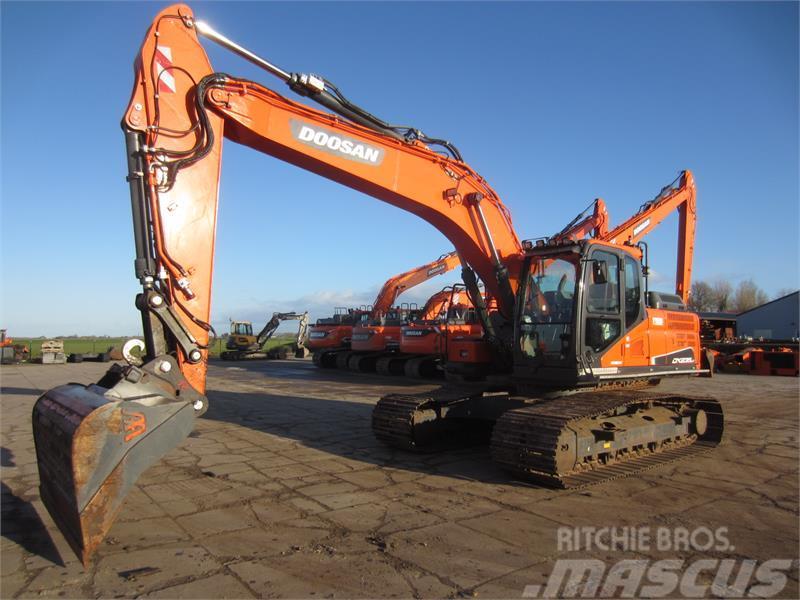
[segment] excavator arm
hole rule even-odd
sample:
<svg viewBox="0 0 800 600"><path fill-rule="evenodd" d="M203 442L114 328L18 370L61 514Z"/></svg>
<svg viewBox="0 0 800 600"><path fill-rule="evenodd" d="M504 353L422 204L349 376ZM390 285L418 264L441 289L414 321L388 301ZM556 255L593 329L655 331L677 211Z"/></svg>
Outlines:
<svg viewBox="0 0 800 600"><path fill-rule="evenodd" d="M643 204L635 215L600 238L617 244L636 245L674 211L678 210L678 227L676 285L676 292L687 304L691 285L691 275L693 260L696 223L696 189L692 173L686 169L672 183L664 187L654 199Z"/></svg>
<svg viewBox="0 0 800 600"><path fill-rule="evenodd" d="M173 5L158 14L147 33L134 66L134 88L123 118L136 254L134 270L143 288L135 302L142 315L144 342L132 341L123 349L129 365L115 365L96 385L63 385L46 392L34 406L33 421L42 500L77 555L87 564L112 524L127 492L144 470L188 436L196 417L206 411L205 385L218 188L223 137L325 177L420 216L444 234L458 250L466 286L476 288L479 277L507 320L512 317L522 248L505 205L485 180L464 162L452 143L428 137L416 128L390 126L352 103L332 84L314 75L285 72L197 22L187 5ZM214 72L196 35L200 33L274 74L293 91L336 113L324 112L286 98L260 84ZM141 361L130 350L137 344L145 351Z"/></svg>
<svg viewBox="0 0 800 600"><path fill-rule="evenodd" d="M271 338L281 323L281 319L278 315L280 313L273 313L272 317L267 322L260 332L256 335L256 342L259 348Z"/></svg>
<svg viewBox="0 0 800 600"><path fill-rule="evenodd" d="M393 277L386 281L380 291L373 306L372 315L376 317L386 313L400 294L434 277L448 272L455 268L461 262L456 251L443 255L434 261Z"/></svg>
<svg viewBox="0 0 800 600"><path fill-rule="evenodd" d="M257 343L259 347L263 346L274 334L282 322L288 320L295 320L299 321L296 339L296 343L298 347L302 347L306 336L308 325L308 311L301 313L292 312L288 313L273 313L271 318L257 335Z"/></svg>
<svg viewBox="0 0 800 600"><path fill-rule="evenodd" d="M560 240L579 239L589 236L598 239L605 237L608 232L608 224L609 220L607 208L605 203L602 199L598 198L588 208L578 215L563 229L557 234L553 238ZM590 209L592 214L587 214Z"/></svg>

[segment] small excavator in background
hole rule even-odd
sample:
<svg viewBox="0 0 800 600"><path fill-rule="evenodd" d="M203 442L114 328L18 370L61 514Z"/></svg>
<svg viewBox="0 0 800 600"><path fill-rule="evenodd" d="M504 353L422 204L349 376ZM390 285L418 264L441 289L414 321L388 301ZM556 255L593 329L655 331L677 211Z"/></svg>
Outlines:
<svg viewBox="0 0 800 600"><path fill-rule="evenodd" d="M308 329L308 311L302 313L292 312L285 313L275 312L260 332L254 336L251 322L231 320L230 325L230 331L226 344L226 350L221 353L220 357L224 360L285 359L292 355L298 358L305 358L310 353L306 345L306 340ZM273 336L282 322L293 319L299 322L296 336L292 343L279 345L265 351L264 346Z"/></svg>
<svg viewBox="0 0 800 600"><path fill-rule="evenodd" d="M13 339L6 337L6 329L0 329L0 364L11 364L24 361L28 359L30 355L30 351L27 345L21 344L15 344Z"/></svg>
<svg viewBox="0 0 800 600"><path fill-rule="evenodd" d="M308 346L314 353L313 359L315 364L321 367L347 369L353 354L354 330L365 323L380 321L387 322L402 322L411 311L419 310L417 306L408 303L395 307L393 306L399 295L434 277L447 273L461 263L456 251L442 255L434 261L389 278L382 286L373 305L354 310L341 311L331 319L320 320L310 328ZM356 340L357 345L363 340Z"/></svg>
<svg viewBox="0 0 800 600"><path fill-rule="evenodd" d="M463 158L456 145L412 127L389 124L352 102L332 83L317 75L287 72L195 20L190 7L180 4L163 8L147 32L135 63L133 92L123 118L135 247L135 273L142 287L135 303L142 316L144 340L129 340L145 350L141 358L123 350L128 364L114 364L95 385L65 384L46 391L35 403L32 418L42 502L83 564L87 566L140 474L189 435L197 419L207 411L206 381L216 217L223 137L347 186L412 213L434 226L452 243L462 264L462 280L473 304L498 375L484 385L448 385L424 394L387 394L373 407L372 426L375 436L391 446L413 450L427 449L446 439L457 443L477 423L492 431L489 446L493 461L516 476L554 487L572 487L624 476L714 447L722 440L724 420L721 404L712 398L648 390L662 378L708 374L701 357L698 316L684 310L691 278L696 212L694 176L687 170L605 240L520 241L510 212L494 189ZM638 240L673 210L679 211L676 293L682 302L671 308L649 304L647 247ZM199 34L238 54L285 83L290 90L326 108L325 112L289 99L259 83L214 72L198 39ZM480 284L494 304L483 301Z"/></svg>

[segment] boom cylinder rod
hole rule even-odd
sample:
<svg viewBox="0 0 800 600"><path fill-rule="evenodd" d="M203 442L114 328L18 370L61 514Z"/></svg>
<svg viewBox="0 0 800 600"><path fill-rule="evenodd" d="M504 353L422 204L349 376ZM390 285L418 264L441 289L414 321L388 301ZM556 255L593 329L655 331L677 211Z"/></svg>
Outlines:
<svg viewBox="0 0 800 600"><path fill-rule="evenodd" d="M354 122L379 132L399 141L404 141L404 137L394 130L383 127L371 120L345 106L322 86L322 89L310 87L298 80L298 75L287 72L236 43L221 34L202 21L194 21L194 27L198 33L281 79L295 92L308 97L321 105Z"/></svg>
<svg viewBox="0 0 800 600"><path fill-rule="evenodd" d="M205 37L226 48L245 59L269 72L279 78L288 83L291 78L291 74L232 41L212 28L204 22L195 20L194 24L196 31Z"/></svg>
<svg viewBox="0 0 800 600"><path fill-rule="evenodd" d="M493 261L496 267L502 267L502 261L501 261L494 242L493 237L480 204L483 198L481 193L477 192L470 195L471 204L475 209L479 219L483 233L486 238Z"/></svg>
<svg viewBox="0 0 800 600"><path fill-rule="evenodd" d="M507 268L501 260L493 239L491 231L481 207L481 202L483 199L483 194L479 192L468 194L467 199L477 214L479 222L485 236L495 268L495 273L500 291L502 304L508 307L513 307L515 303L514 294L509 281L509 273ZM511 315L505 314L508 319Z"/></svg>

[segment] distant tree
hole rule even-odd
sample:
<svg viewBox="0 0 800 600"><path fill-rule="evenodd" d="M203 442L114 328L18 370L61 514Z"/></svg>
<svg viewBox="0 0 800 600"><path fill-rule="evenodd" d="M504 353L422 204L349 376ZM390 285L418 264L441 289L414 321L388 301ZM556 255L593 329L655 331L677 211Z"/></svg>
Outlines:
<svg viewBox="0 0 800 600"><path fill-rule="evenodd" d="M701 280L697 280L692 285L688 304L690 309L696 312L711 312L716 310L712 286L706 282Z"/></svg>
<svg viewBox="0 0 800 600"><path fill-rule="evenodd" d="M755 284L751 278L740 282L733 297L732 304L732 308L738 313L749 310L767 302L769 298L766 293Z"/></svg>
<svg viewBox="0 0 800 600"><path fill-rule="evenodd" d="M731 297L733 293L733 289L730 283L726 280L721 279L717 279L711 284L712 292L712 303L715 311L726 312L732 310L731 301Z"/></svg>

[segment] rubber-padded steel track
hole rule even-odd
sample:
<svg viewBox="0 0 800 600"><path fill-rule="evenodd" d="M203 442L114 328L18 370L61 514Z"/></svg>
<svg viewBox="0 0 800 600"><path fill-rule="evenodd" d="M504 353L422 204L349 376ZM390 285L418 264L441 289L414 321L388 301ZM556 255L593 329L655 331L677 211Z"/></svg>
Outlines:
<svg viewBox="0 0 800 600"><path fill-rule="evenodd" d="M527 407L507 411L495 424L491 445L492 458L500 466L527 480L554 487L574 488L622 477L715 447L721 441L724 423L721 407L715 399L645 392L614 391L579 393L533 404ZM559 439L564 431L577 425L579 421L596 417L617 411L621 408L630 408L637 404L646 405L675 406L686 405L705 411L708 421L706 432L695 440L666 446L654 451L641 449L606 463L592 462L572 471L559 473L557 467Z"/></svg>

